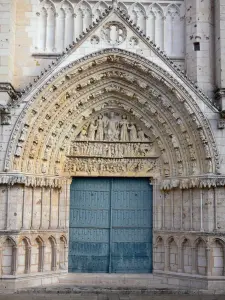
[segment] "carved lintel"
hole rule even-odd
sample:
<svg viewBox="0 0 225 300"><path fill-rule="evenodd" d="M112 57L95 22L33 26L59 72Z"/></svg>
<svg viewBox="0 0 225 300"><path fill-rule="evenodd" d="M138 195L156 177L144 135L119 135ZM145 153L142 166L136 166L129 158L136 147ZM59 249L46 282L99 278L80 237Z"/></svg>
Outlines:
<svg viewBox="0 0 225 300"><path fill-rule="evenodd" d="M159 172L159 159L117 159L95 158L67 158L65 166L65 172L71 175L76 176L126 176L130 177L136 176L153 177L158 176Z"/></svg>
<svg viewBox="0 0 225 300"><path fill-rule="evenodd" d="M68 157L79 157L83 158L87 157L98 158L98 157L111 159L118 158L158 158L159 154L157 153L153 143L139 142L109 142L87 141L80 141L78 142L74 142L70 148L70 152Z"/></svg>

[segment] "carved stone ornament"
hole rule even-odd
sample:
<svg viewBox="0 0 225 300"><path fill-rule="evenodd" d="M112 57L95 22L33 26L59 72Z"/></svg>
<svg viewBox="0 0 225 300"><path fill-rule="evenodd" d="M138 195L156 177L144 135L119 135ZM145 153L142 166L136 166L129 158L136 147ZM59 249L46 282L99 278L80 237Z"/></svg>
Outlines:
<svg viewBox="0 0 225 300"><path fill-rule="evenodd" d="M168 191L174 189L187 189L204 188L208 189L211 188L220 187L224 187L225 185L225 177L223 176L212 176L208 175L210 176L193 177L185 178L169 178L162 181L161 186L161 190Z"/></svg>
<svg viewBox="0 0 225 300"><path fill-rule="evenodd" d="M225 129L225 119L219 119L218 122L218 129Z"/></svg>
<svg viewBox="0 0 225 300"><path fill-rule="evenodd" d="M137 125L131 115L122 114L112 111L110 111L103 114L100 114L87 123L85 123L73 142L72 142L65 166L65 172L71 175L76 176L90 175L97 176L117 175L118 176L150 176L152 175L157 176L159 173L159 163L158 159L160 155L154 145L143 131L141 127Z"/></svg>
<svg viewBox="0 0 225 300"><path fill-rule="evenodd" d="M1 120L1 125L10 125L11 123L11 117L10 110L7 108L1 108L0 106Z"/></svg>
<svg viewBox="0 0 225 300"><path fill-rule="evenodd" d="M48 187L57 188L61 189L64 184L65 180L65 178L58 178L50 177L46 178L42 176L31 176L27 175L27 176L20 174L22 175L6 174L0 174L0 184L5 184L9 185L22 184L26 186L37 187L37 186L42 187Z"/></svg>
<svg viewBox="0 0 225 300"><path fill-rule="evenodd" d="M125 41L127 36L127 32L126 28L122 23L114 21L112 21L107 23L103 26L103 28L101 33L103 40L104 40L109 44L113 46L119 45Z"/></svg>
<svg viewBox="0 0 225 300"><path fill-rule="evenodd" d="M137 46L139 43L138 37L137 39L135 36L132 36L129 41L130 46Z"/></svg>
<svg viewBox="0 0 225 300"><path fill-rule="evenodd" d="M100 40L101 39L97 36L95 35L91 37L91 43L92 45L96 45L99 44Z"/></svg>
<svg viewBox="0 0 225 300"><path fill-rule="evenodd" d="M154 176L155 177L159 176L159 161L156 159L111 159L95 158L91 159L87 158L79 159L80 158L71 159L71 158L66 161L65 168L65 172L74 176L87 176L85 175L94 176L143 176L150 177Z"/></svg>

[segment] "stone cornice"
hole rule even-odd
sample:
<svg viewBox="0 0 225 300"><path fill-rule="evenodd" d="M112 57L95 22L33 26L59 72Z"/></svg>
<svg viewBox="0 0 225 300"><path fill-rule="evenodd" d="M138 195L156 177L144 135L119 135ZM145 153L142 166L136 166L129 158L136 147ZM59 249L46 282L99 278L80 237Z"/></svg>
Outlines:
<svg viewBox="0 0 225 300"><path fill-rule="evenodd" d="M179 178L172 178L164 179L161 184L161 190L167 191L175 189L179 189L183 190L185 189L202 188L209 188L224 187L225 185L225 175L223 176L219 176L207 174L205 175Z"/></svg>
<svg viewBox="0 0 225 300"><path fill-rule="evenodd" d="M69 178L63 177L44 176L40 175L41 176L35 175L31 175L19 173L8 173L10 174L5 173L1 173L0 176L0 185L5 185L12 186L18 184L23 185L29 187L37 187L56 188L61 189L63 185L67 182Z"/></svg>

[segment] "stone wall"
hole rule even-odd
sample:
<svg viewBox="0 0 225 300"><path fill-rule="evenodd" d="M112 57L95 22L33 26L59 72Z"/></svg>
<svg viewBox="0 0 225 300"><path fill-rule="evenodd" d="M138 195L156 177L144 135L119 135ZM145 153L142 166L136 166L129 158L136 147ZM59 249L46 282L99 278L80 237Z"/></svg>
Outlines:
<svg viewBox="0 0 225 300"><path fill-rule="evenodd" d="M186 68L187 74L208 96L212 97L215 87L215 61L214 57L215 53L214 44L214 1L208 0L200 1L202 0L189 0L185 2L186 4L185 18L186 22Z"/></svg>
<svg viewBox="0 0 225 300"><path fill-rule="evenodd" d="M0 56L0 82L11 82L13 76L14 70L14 58L15 24L15 4L10 0L3 0L0 4L0 49L1 47Z"/></svg>
<svg viewBox="0 0 225 300"><path fill-rule="evenodd" d="M224 220L225 211L224 188L222 187L218 187L216 188L205 188L201 189L197 188L184 190L178 189L163 192L159 190L156 202L155 228L158 230L178 231L187 232L223 232L225 225Z"/></svg>
<svg viewBox="0 0 225 300"><path fill-rule="evenodd" d="M43 1L41 6L39 0L15 1L5 0L1 6L2 10L2 23L7 22L1 26L3 45L2 53L3 57L1 62L0 77L2 72L2 81L10 81L16 89L22 90L41 74L44 69L48 69L48 65L72 43L94 21L111 3L110 1L96 3L81 2L77 7L74 1L58 2ZM129 13L133 19L154 42L170 56L174 58L179 63L183 64L184 54L184 10L183 1L174 1L157 4L152 5L152 1L145 2L143 5L131 3L120 3L122 9ZM7 18L8 14L13 18ZM47 18L47 10L48 12L48 21Z"/></svg>

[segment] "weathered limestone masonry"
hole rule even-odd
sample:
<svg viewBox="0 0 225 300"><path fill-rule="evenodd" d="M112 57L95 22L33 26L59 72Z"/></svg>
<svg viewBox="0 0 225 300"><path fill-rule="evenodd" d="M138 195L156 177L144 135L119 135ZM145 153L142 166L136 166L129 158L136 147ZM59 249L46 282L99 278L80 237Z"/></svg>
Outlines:
<svg viewBox="0 0 225 300"><path fill-rule="evenodd" d="M224 70L224 22L225 10L224 1L197 0L141 1L101 1L9 0L0 0L0 36L1 40L0 59L0 213L0 288L11 289L58 282L59 277L66 274L68 269L68 235L70 211L70 187L72 176L133 177L148 177L153 185L153 232L154 246L153 271L155 279L179 287L211 289L225 289L225 167Z"/></svg>

